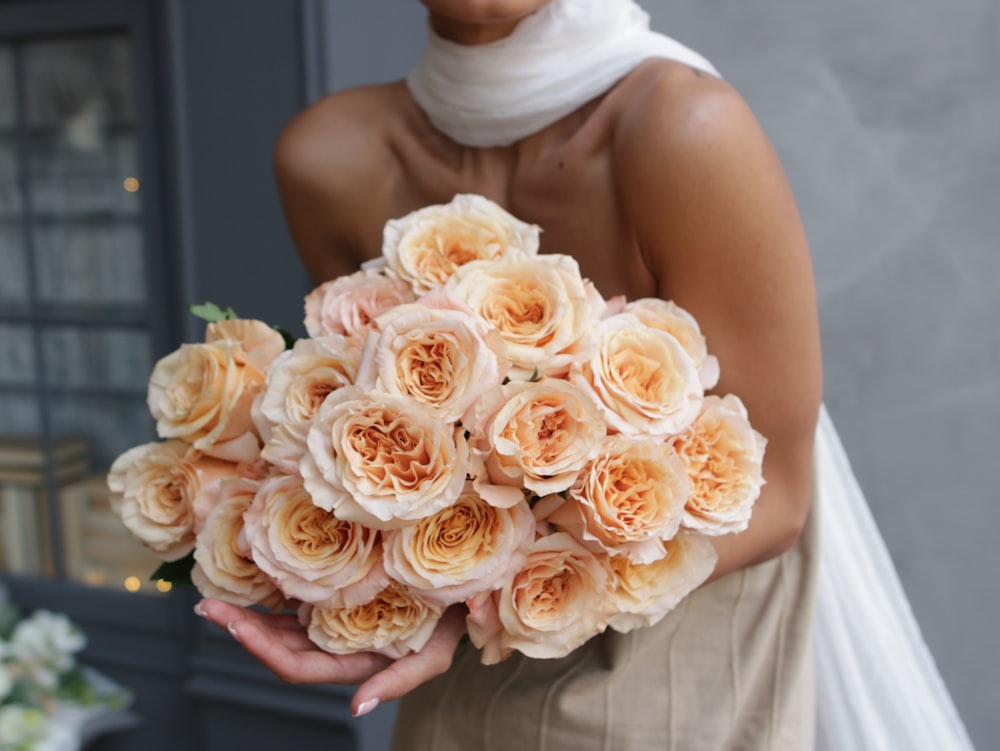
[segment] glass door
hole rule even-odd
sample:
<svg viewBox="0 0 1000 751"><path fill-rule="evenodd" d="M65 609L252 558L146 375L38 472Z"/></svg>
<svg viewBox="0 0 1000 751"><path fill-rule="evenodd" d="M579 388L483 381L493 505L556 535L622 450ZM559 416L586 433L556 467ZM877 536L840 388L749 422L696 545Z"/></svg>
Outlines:
<svg viewBox="0 0 1000 751"><path fill-rule="evenodd" d="M151 258L137 110L136 63L128 30L112 30L63 35L0 38L0 570L20 574L68 577L88 584L155 592L147 578L157 561L134 541L111 510L104 479L109 463L126 448L155 438L145 403L145 384L151 369L158 294L151 294Z"/></svg>

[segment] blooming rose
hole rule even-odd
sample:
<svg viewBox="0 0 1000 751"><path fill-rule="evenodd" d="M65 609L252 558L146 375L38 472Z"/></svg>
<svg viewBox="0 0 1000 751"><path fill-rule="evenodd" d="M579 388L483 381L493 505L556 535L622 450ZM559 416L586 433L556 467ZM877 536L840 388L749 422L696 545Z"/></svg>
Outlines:
<svg viewBox="0 0 1000 751"><path fill-rule="evenodd" d="M691 359L673 336L647 326L631 315L621 314L602 319L597 325L598 346L594 357L573 370L570 380L587 393L602 407L610 431L661 438L682 431L694 420L701 408L703 393L697 371Z"/></svg>
<svg viewBox="0 0 1000 751"><path fill-rule="evenodd" d="M358 524L340 519L313 504L299 477L276 474L262 483L253 501L244 514L246 535L255 563L275 581L286 596L327 607L349 607L367 602L389 583L382 567L378 532Z"/></svg>
<svg viewBox="0 0 1000 751"><path fill-rule="evenodd" d="M377 316L396 305L412 302L416 297L408 283L400 279L391 278L375 270L363 269L354 273L323 283L306 296L304 325L309 335L315 338L331 335L363 335Z"/></svg>
<svg viewBox="0 0 1000 751"><path fill-rule="evenodd" d="M655 625L686 596L705 581L714 569L718 557L710 541L702 535L682 530L672 539L666 543L665 556L649 563L637 563L624 556L615 556L608 559L609 588L615 612L609 619L611 629L624 633L640 627Z"/></svg>
<svg viewBox="0 0 1000 751"><path fill-rule="evenodd" d="M482 649L482 664L494 664L504 659L515 649L530 657L541 658L561 658L605 628L607 616L607 573L599 560L566 533L555 533L536 540L528 552L526 562L500 590L475 596L469 602L468 631L473 644Z"/></svg>
<svg viewBox="0 0 1000 751"><path fill-rule="evenodd" d="M250 547L244 533L243 515L254 499L259 483L241 478L223 481L217 488L219 498L206 518L204 526L197 535L194 555L195 565L191 572L192 581L201 594L241 606L260 604L277 605L283 598L267 575L253 562Z"/></svg>
<svg viewBox="0 0 1000 751"><path fill-rule="evenodd" d="M325 651L337 654L371 651L396 659L414 651L418 651L427 643L444 611L444 606L425 599L407 590L405 586L395 582L391 582L368 603L350 608L323 608L306 604L301 607L299 613L300 622L306 627L310 640Z"/></svg>
<svg viewBox="0 0 1000 751"><path fill-rule="evenodd" d="M435 513L451 504L463 490L468 462L468 447L462 430L442 421L431 408L414 400L380 393L368 394L351 385L329 395L314 420L307 437L308 452L301 461L300 470L306 487L317 506L335 512L338 517L382 529L397 527Z"/></svg>
<svg viewBox="0 0 1000 751"><path fill-rule="evenodd" d="M560 376L566 373L572 363L589 358L593 348L590 333L598 317L603 313L604 301L589 282L581 277L577 262L570 256L553 254L524 258L514 258L493 262L474 262L460 268L448 283L447 289L499 332L507 344L512 376L528 378L536 371L543 375Z"/></svg>
<svg viewBox="0 0 1000 751"><path fill-rule="evenodd" d="M253 462L259 453L259 443L251 417L253 399L262 387L268 365L284 348L284 341L280 334L259 321L231 320L209 325L205 344L185 344L156 363L149 381L147 402L161 438L180 438L202 451L222 459Z"/></svg>
<svg viewBox="0 0 1000 751"><path fill-rule="evenodd" d="M624 312L634 315L646 325L663 331L675 337L688 354L698 371L702 387L707 390L715 386L720 375L717 357L708 354L706 341L695 318L685 310L671 301L667 301L657 298L642 298L628 303L624 308Z"/></svg>
<svg viewBox="0 0 1000 751"><path fill-rule="evenodd" d="M742 531L747 527L753 506L763 486L762 465L766 439L750 426L745 406L736 395L714 396L706 397L703 411L688 430L670 441L685 464L691 482L691 492L686 506L684 526L712 536Z"/></svg>
<svg viewBox="0 0 1000 751"><path fill-rule="evenodd" d="M408 282L417 293L423 293L446 282L458 268L472 261L534 255L538 250L540 229L515 218L492 201L477 195L459 194L448 204L425 207L401 218L389 221L384 227L382 252L388 273Z"/></svg>
<svg viewBox="0 0 1000 751"><path fill-rule="evenodd" d="M501 338L482 321L467 312L414 305L398 306L378 319L379 332L368 335L356 385L365 390L380 390L395 395L411 397L433 408L442 420L454 423L484 390L503 381L507 371L506 348Z"/></svg>
<svg viewBox="0 0 1000 751"><path fill-rule="evenodd" d="M285 473L296 473L300 459L305 452L305 441L311 421L328 394L354 382L360 358L360 344L358 340L337 335L330 335L314 339L304 338L297 341L292 349L281 354L269 367L265 387L254 402L252 412L254 422L265 442L262 457Z"/></svg>
<svg viewBox="0 0 1000 751"><path fill-rule="evenodd" d="M589 398L570 383L558 379L544 378L536 382L515 381L491 389L464 415L463 424L470 433L471 457L469 471L475 482L476 490L493 505L506 506L519 501L524 487L539 495L561 492L572 485L581 469L593 455L606 431L600 412Z"/></svg>
<svg viewBox="0 0 1000 751"><path fill-rule="evenodd" d="M203 456L178 439L139 445L125 452L113 462L107 478L112 507L132 533L163 560L172 561L182 558L194 548L195 537L208 511L202 490L238 473L237 465Z"/></svg>
<svg viewBox="0 0 1000 751"><path fill-rule="evenodd" d="M568 532L590 549L615 555L625 554L634 561L647 563L663 555L663 542L673 537L680 527L689 490L689 484L684 465L668 445L648 439L635 439L618 435L608 437L568 491L566 500L559 503L557 508L546 515L547 520Z"/></svg>
<svg viewBox="0 0 1000 751"><path fill-rule="evenodd" d="M523 562L525 546L533 540L535 523L531 510L525 500L507 509L496 508L480 498L468 483L463 494L449 507L412 525L385 533L385 566L390 576L417 591L426 598L446 605L466 600L474 594L499 587L505 578Z"/></svg>

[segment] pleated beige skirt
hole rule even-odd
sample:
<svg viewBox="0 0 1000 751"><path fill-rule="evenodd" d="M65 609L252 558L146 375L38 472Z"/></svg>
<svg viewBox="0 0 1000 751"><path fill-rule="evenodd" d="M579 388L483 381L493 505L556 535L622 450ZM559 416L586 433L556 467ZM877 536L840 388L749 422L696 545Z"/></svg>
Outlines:
<svg viewBox="0 0 1000 751"><path fill-rule="evenodd" d="M818 557L817 509L795 547L776 559L728 575L693 593L656 626L621 635L610 631L593 639L562 660L535 660L516 654L497 666L481 666L478 651L470 646L460 647L451 670L407 696L401 703L392 751L779 751L807 751L813 747L814 697L810 636Z"/></svg>

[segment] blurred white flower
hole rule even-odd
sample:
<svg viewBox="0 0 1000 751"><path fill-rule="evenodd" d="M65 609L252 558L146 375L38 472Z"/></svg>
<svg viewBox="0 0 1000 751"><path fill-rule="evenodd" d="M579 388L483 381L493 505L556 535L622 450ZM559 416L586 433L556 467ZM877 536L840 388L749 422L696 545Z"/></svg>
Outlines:
<svg viewBox="0 0 1000 751"><path fill-rule="evenodd" d="M19 704L10 704L0 708L0 748L24 748L43 738L45 734L44 715L40 709Z"/></svg>
<svg viewBox="0 0 1000 751"><path fill-rule="evenodd" d="M5 666L3 662L0 662L0 703L2 703L9 695L13 687L14 680L10 670ZM2 659L2 654L0 654L0 659Z"/></svg>
<svg viewBox="0 0 1000 751"><path fill-rule="evenodd" d="M82 649L86 642L85 636L66 616L45 610L39 610L17 624L10 640L10 654L36 682L47 688L53 688L58 684L58 675L71 669L75 663L74 654Z"/></svg>

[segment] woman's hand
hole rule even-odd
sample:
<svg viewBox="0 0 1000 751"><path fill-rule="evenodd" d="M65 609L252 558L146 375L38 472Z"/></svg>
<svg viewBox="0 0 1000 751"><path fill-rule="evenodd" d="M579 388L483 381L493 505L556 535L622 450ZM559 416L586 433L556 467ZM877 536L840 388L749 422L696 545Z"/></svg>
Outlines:
<svg viewBox="0 0 1000 751"><path fill-rule="evenodd" d="M424 649L396 660L371 652L343 655L334 655L321 650L308 639L306 631L294 615L266 613L234 606L215 599L204 599L195 608L196 613L228 631L244 648L284 681L291 683L330 683L350 685L361 684L352 699L351 710L355 717L368 713L382 702L396 699L448 669L461 636L465 633L465 617L461 607L455 605L446 611Z"/></svg>

